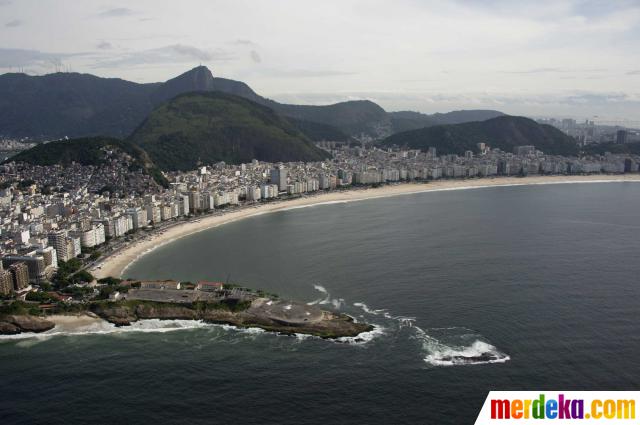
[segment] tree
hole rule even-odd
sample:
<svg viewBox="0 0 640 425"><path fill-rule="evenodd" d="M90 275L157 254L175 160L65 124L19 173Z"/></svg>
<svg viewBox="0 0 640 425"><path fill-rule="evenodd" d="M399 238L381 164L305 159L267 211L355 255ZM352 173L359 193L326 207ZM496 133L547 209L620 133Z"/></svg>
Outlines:
<svg viewBox="0 0 640 425"><path fill-rule="evenodd" d="M114 286L119 285L122 281L122 279L120 279L112 277L104 277L106 278L99 279L97 283L109 285L110 286Z"/></svg>
<svg viewBox="0 0 640 425"><path fill-rule="evenodd" d="M27 302L28 301L34 301L42 303L46 303L51 302L51 296L49 295L45 292L29 292L26 297Z"/></svg>
<svg viewBox="0 0 640 425"><path fill-rule="evenodd" d="M93 275L87 271L85 270L81 270L74 274L71 278L71 280L75 283L81 282L85 282L88 283L93 281L94 279Z"/></svg>

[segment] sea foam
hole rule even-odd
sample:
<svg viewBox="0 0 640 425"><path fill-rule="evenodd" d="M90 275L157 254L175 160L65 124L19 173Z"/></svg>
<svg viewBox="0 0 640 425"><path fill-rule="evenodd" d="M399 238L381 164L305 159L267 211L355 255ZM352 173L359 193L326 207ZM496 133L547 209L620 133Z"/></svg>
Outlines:
<svg viewBox="0 0 640 425"><path fill-rule="evenodd" d="M422 347L426 354L424 361L433 366L456 366L504 363L510 360L510 356L500 351L494 346L475 335L463 335L458 342L444 343L443 341L429 335L422 329L416 326L414 328L416 332L416 336L422 343ZM473 339L470 343L464 342Z"/></svg>

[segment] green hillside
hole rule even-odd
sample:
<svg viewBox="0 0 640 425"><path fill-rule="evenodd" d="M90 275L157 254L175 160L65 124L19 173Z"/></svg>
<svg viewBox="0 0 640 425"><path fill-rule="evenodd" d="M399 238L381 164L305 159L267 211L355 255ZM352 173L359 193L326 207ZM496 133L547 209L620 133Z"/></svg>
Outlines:
<svg viewBox="0 0 640 425"><path fill-rule="evenodd" d="M578 147L573 139L552 126L539 124L532 120L522 117L503 116L483 121L449 125L439 125L395 134L385 139L382 144L388 146L395 145L424 150L430 147L435 147L439 154L462 154L467 150L477 151L477 143L483 142L494 148L498 148L507 152L512 152L515 146L526 145L532 145L548 154L564 155L569 156L578 154Z"/></svg>
<svg viewBox="0 0 640 425"><path fill-rule="evenodd" d="M324 141L347 142L353 139L337 128L330 125L309 121L301 120L293 118L286 118L292 124L312 141Z"/></svg>
<svg viewBox="0 0 640 425"><path fill-rule="evenodd" d="M92 165L97 166L103 164L106 156L103 148L118 149L134 158L132 163L142 168L160 184L168 187L167 181L145 151L129 142L107 137L94 137L63 140L40 144L28 150L21 152L7 161L23 162L35 165L45 166L58 164L67 166L73 162L84 165Z"/></svg>
<svg viewBox="0 0 640 425"><path fill-rule="evenodd" d="M180 95L155 109L136 131L128 139L143 148L160 168L166 170L192 170L200 164L209 164L221 161L238 164L254 159L273 162L284 161L312 161L321 160L329 156L326 152L314 146L309 139L290 123L268 108L243 98L219 92L196 92Z"/></svg>

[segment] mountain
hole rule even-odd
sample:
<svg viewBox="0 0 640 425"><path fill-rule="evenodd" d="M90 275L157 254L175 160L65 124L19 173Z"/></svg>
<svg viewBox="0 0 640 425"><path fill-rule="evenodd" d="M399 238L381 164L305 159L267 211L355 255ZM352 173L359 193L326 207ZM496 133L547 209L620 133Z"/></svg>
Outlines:
<svg viewBox="0 0 640 425"><path fill-rule="evenodd" d="M499 111L493 110L460 110L444 113L436 113L428 116L438 124L456 124L479 121L484 121L498 117L505 116L505 114Z"/></svg>
<svg viewBox="0 0 640 425"><path fill-rule="evenodd" d="M0 136L16 138L28 137L40 140L101 135L123 138L128 136L148 115L154 108L180 94L197 91L218 91L238 96L268 107L282 115L295 120L324 125L324 134L341 133L350 136L384 137L399 131L410 130L432 125L483 119L477 113L496 111L460 111L444 114L427 115L414 112L402 112L388 113L378 105L370 101L352 101L323 106L282 104L258 95L245 83L228 79L214 77L208 68L200 66L163 83L140 84L114 78L102 78L87 74L69 73L58 73L41 76L31 76L16 73L0 75ZM317 140L319 127L307 124L300 127L312 140Z"/></svg>
<svg viewBox="0 0 640 425"><path fill-rule="evenodd" d="M24 162L30 164L43 166L54 165L67 165L73 162L81 164L98 166L107 162L105 149L121 151L132 158L132 165L142 168L146 173L152 176L157 183L167 187L168 183L156 165L143 149L127 141L105 137L92 137L57 141L39 144L32 148L21 152L6 161Z"/></svg>
<svg viewBox="0 0 640 425"><path fill-rule="evenodd" d="M346 134L353 136L358 136L362 134L377 137L390 134L391 130L390 120L385 110L378 105L370 101L364 100L360 101L351 101L322 106L308 105L294 105L278 104L271 107L282 115L300 120L319 123L335 127Z"/></svg>
<svg viewBox="0 0 640 425"><path fill-rule="evenodd" d="M58 73L35 77L16 73L0 75L0 134L9 137L29 137L39 139L54 139L66 136L73 137L98 135L115 136L125 136L144 119L153 106L150 97L158 86L154 84L138 84L118 79L101 78L86 74L68 73Z"/></svg>
<svg viewBox="0 0 640 425"><path fill-rule="evenodd" d="M395 134L385 139L382 144L388 146L394 145L425 150L429 147L436 147L438 154L462 154L467 150L477 151L477 143L485 142L493 148L498 148L504 151L512 152L515 146L526 145L532 145L548 154L565 155L577 155L578 147L573 139L552 126L539 124L529 118L509 116L502 116L484 121L445 125L439 125Z"/></svg>
<svg viewBox="0 0 640 425"><path fill-rule="evenodd" d="M484 121L493 118L506 115L504 113L492 110L461 110L444 113L437 113L430 115L412 111L407 111L389 112L391 123L394 133L422 128L442 124L456 124L477 121Z"/></svg>
<svg viewBox="0 0 640 425"><path fill-rule="evenodd" d="M292 118L288 116L287 120L293 124L298 130L307 136L311 140L315 142L320 141L351 142L352 138L337 128L326 124Z"/></svg>
<svg viewBox="0 0 640 425"><path fill-rule="evenodd" d="M237 164L249 162L253 159L273 162L302 161L312 161L321 160L329 156L326 152L314 146L309 139L290 123L270 109L246 99L216 91L182 94L155 109L150 115L131 136L129 140L144 149L158 166L164 170L187 170L196 168L200 163L208 164L220 161Z"/></svg>

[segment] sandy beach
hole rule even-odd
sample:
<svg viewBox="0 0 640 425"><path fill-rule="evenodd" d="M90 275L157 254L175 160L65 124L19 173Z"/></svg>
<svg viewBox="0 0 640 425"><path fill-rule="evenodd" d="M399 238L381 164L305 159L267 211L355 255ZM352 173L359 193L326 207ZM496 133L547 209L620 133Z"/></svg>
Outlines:
<svg viewBox="0 0 640 425"><path fill-rule="evenodd" d="M560 176L539 176L522 178L512 177L501 177L480 179L432 181L428 183L401 183L374 188L327 192L280 202L260 204L230 211L222 215L203 216L162 230L130 245L103 259L89 270L97 279L109 276L120 277L128 266L137 259L156 248L179 238L201 231L260 214L322 204L355 201L425 192L468 189L499 186L577 183L620 182L640 182L640 175L620 175Z"/></svg>
<svg viewBox="0 0 640 425"><path fill-rule="evenodd" d="M54 331L57 332L68 332L72 333L85 331L89 329L93 329L100 326L107 327L113 327L102 319L90 313L78 313L80 314L55 315L47 316L46 319L55 323L56 327Z"/></svg>

